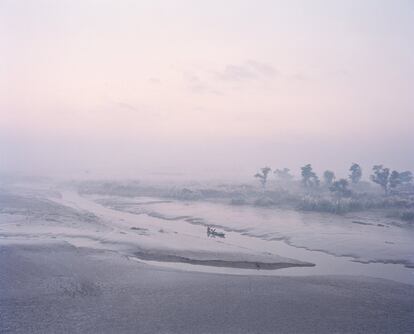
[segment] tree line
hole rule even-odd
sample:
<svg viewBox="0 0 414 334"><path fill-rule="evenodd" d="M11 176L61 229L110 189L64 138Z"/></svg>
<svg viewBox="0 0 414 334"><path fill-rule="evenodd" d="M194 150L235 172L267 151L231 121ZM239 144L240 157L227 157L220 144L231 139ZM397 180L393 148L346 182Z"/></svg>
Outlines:
<svg viewBox="0 0 414 334"><path fill-rule="evenodd" d="M354 163L350 166L348 178L344 178L336 179L335 173L330 170L324 171L322 175L322 182L317 174L314 172L311 164L307 164L301 168L301 183L304 188L309 189L316 189L322 186L329 189L334 194L338 197L346 197L351 195L350 185L356 185L361 181L363 173L360 164ZM374 183L379 185L383 190L386 195L400 187L412 185L413 175L411 171L406 171L400 172L396 170L392 171L382 165L373 165L370 180ZM259 180L264 190L272 172L271 167L263 167L253 176ZM282 169L275 169L272 173L280 180L287 181L291 181L295 178L287 167Z"/></svg>

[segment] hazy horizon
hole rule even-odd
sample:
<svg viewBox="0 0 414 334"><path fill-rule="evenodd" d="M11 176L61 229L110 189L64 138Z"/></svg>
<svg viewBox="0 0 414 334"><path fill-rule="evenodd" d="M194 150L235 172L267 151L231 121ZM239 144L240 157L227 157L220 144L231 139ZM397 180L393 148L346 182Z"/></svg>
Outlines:
<svg viewBox="0 0 414 334"><path fill-rule="evenodd" d="M343 177L352 162L360 162L367 177L373 164L382 164L397 170L414 169L412 146L414 142L414 96L411 91L414 84L414 2L401 0L395 1L211 1L205 2L183 1L6 1L0 2L0 172L34 175L83 175L87 171L100 176L137 178L152 173L166 173L215 178L248 177L265 164L275 168L289 167L297 176L300 165L312 163L318 173L330 168Z"/></svg>

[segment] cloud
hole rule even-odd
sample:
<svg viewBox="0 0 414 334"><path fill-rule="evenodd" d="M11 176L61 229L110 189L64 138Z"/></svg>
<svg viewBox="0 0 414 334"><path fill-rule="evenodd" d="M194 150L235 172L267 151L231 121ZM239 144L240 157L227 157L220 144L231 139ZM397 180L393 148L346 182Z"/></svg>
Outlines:
<svg viewBox="0 0 414 334"><path fill-rule="evenodd" d="M119 111L127 111L137 114L142 117L147 118L157 117L160 116L160 112L151 107L147 105L141 105L137 106L126 102L121 101L118 101L114 102L110 102L111 105L117 106ZM111 110L113 110L112 107Z"/></svg>
<svg viewBox="0 0 414 334"><path fill-rule="evenodd" d="M161 80L160 79L155 77L152 77L148 79L148 82L152 84L161 84Z"/></svg>
<svg viewBox="0 0 414 334"><path fill-rule="evenodd" d="M198 75L193 72L189 71L185 71L187 72L183 72L184 76L184 78L191 92L197 94L206 94L222 95L222 93L221 92L217 90L212 88L205 80L201 79Z"/></svg>
<svg viewBox="0 0 414 334"><path fill-rule="evenodd" d="M220 80L225 81L240 81L259 80L263 80L271 78L279 74L279 72L271 65L253 60L249 60L244 63L239 65L230 64L226 65L222 71L214 71L215 77Z"/></svg>
<svg viewBox="0 0 414 334"><path fill-rule="evenodd" d="M209 90L208 85L201 80L199 76L198 76L193 73L189 72L185 74L185 78L189 86L190 90L194 93L204 93L208 91Z"/></svg>
<svg viewBox="0 0 414 334"><path fill-rule="evenodd" d="M256 77L255 73L245 66L233 65L226 65L226 66L223 71L219 72L216 72L217 78L221 80L228 81L237 81L255 79Z"/></svg>
<svg viewBox="0 0 414 334"><path fill-rule="evenodd" d="M226 64L222 70L211 70L204 72L201 70L194 71L190 70L182 71L184 79L190 91L195 94L203 94L224 95L224 93L216 88L218 81L224 82L235 83L253 81L267 81L272 79L280 74L278 70L273 67L272 65L254 60L248 60L241 64ZM225 87L220 86L218 87L226 89Z"/></svg>
<svg viewBox="0 0 414 334"><path fill-rule="evenodd" d="M248 67L249 66L256 71L256 73L263 75L261 76L271 77L275 76L279 74L279 71L277 70L272 66L268 64L260 62L253 60L248 60L247 63Z"/></svg>

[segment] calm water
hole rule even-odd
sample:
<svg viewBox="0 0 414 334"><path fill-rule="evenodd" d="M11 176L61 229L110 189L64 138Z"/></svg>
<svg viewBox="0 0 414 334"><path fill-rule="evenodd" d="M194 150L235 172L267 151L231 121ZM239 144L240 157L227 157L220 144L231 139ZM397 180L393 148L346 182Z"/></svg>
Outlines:
<svg viewBox="0 0 414 334"><path fill-rule="evenodd" d="M398 227L389 219L379 218L372 214L362 214L344 217L327 214L303 213L290 210L269 209L244 206L243 207L205 202L190 202L174 201L168 202L152 198L112 198L105 198L105 204L117 210L151 217L161 221L165 227L194 236L208 238L205 232L207 225L215 225L217 229L226 231L226 238L217 241L248 249L270 253L303 261L315 263L315 267L281 269L276 271L242 270L223 268L217 268L180 264L163 264L163 265L186 270L210 271L239 274L282 275L359 275L390 279L414 284L414 269L405 267L404 263L414 263L414 229Z"/></svg>

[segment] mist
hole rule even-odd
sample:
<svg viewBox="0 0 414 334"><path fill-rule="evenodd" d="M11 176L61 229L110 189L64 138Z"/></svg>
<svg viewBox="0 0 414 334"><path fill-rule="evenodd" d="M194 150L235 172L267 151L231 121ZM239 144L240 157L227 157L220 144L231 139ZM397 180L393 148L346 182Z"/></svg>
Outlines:
<svg viewBox="0 0 414 334"><path fill-rule="evenodd" d="M339 138L303 137L297 136L280 139L251 137L211 138L183 138L163 139L151 137L140 138L119 136L112 138L102 138L86 136L71 137L52 136L27 136L11 137L3 134L0 147L2 154L0 170L3 174L12 174L32 176L47 176L61 179L88 178L143 179L156 176L167 179L205 180L209 179L235 181L251 180L256 169L266 165L276 168L289 167L293 174L299 177L300 167L310 162L320 174L326 169L331 169L346 178L351 163L357 161L368 172L374 164L383 164L396 169L414 169L414 158L411 152L410 138L398 137L366 138L363 143L357 138Z"/></svg>
<svg viewBox="0 0 414 334"><path fill-rule="evenodd" d="M318 333L414 333L414 0L0 0L0 333Z"/></svg>

